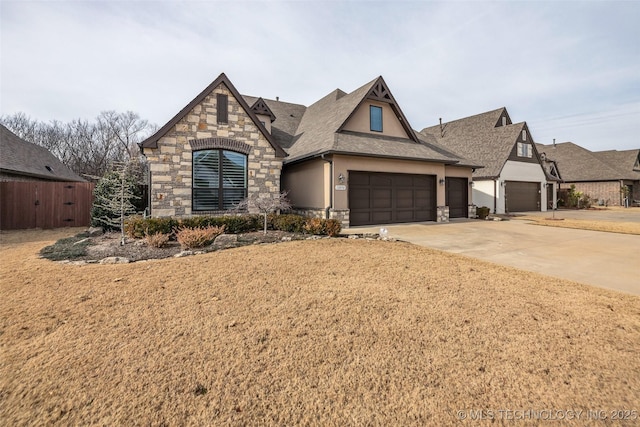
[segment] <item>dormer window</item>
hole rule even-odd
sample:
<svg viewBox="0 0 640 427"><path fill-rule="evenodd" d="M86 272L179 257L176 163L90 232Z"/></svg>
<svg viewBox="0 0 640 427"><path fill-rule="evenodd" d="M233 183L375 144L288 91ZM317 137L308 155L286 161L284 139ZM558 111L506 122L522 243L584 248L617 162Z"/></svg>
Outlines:
<svg viewBox="0 0 640 427"><path fill-rule="evenodd" d="M503 116L502 119L502 126L506 126L507 122L507 120L506 116Z"/></svg>
<svg viewBox="0 0 640 427"><path fill-rule="evenodd" d="M517 156L520 157L532 158L532 149L531 144L525 143L518 143L517 146Z"/></svg>
<svg viewBox="0 0 640 427"><path fill-rule="evenodd" d="M371 105L370 108L370 130L376 132L382 132L383 130L382 111L382 107Z"/></svg>

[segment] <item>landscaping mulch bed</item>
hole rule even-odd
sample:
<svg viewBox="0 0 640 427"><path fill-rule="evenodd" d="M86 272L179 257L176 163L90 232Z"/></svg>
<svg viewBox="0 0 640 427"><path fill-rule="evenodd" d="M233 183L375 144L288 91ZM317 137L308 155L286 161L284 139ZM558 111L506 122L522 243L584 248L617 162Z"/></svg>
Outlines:
<svg viewBox="0 0 640 427"><path fill-rule="evenodd" d="M315 239L322 238L318 236L312 236L305 234L269 230L265 232L251 232L234 235L230 238L225 238L223 243L208 245L202 248L192 249L185 249L176 241L169 241L164 247L159 248L148 245L145 239L125 238L125 244L121 245L121 233L111 232L90 236L86 231L71 237L60 240L53 245L45 247L41 252L42 257L55 261L71 261L77 263L93 263L108 258L117 258L131 262L153 259L160 259L204 253L256 244L270 244L296 240Z"/></svg>

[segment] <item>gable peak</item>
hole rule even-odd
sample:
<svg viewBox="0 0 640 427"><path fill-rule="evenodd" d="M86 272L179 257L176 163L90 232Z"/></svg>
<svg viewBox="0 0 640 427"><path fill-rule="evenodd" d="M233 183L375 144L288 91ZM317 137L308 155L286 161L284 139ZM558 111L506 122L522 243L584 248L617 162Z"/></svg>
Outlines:
<svg viewBox="0 0 640 427"><path fill-rule="evenodd" d="M255 114L259 114L262 115L269 116L271 122L275 121L276 117L272 111L268 106L264 100L264 99L260 97L255 102L251 107L251 109Z"/></svg>
<svg viewBox="0 0 640 427"><path fill-rule="evenodd" d="M370 90L367 95L367 99L371 99L384 102L393 102L393 98L387 86L382 77L379 77Z"/></svg>

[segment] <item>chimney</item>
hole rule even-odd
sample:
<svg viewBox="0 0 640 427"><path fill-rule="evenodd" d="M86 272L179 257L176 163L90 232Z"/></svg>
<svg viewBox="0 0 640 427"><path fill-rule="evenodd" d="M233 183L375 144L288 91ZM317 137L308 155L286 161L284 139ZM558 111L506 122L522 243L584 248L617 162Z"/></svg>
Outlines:
<svg viewBox="0 0 640 427"><path fill-rule="evenodd" d="M276 96L276 101L279 101L279 96Z"/></svg>
<svg viewBox="0 0 640 427"><path fill-rule="evenodd" d="M439 118L440 126L441 133L441 137L445 136L444 135L442 122L442 118Z"/></svg>
<svg viewBox="0 0 640 427"><path fill-rule="evenodd" d="M555 149L556 145L556 140L554 137L553 142L553 146Z"/></svg>

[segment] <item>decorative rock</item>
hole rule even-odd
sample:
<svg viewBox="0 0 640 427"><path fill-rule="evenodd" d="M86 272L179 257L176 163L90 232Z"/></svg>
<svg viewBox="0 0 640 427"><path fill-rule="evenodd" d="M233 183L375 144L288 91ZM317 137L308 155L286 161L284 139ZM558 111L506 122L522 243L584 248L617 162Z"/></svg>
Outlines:
<svg viewBox="0 0 640 427"><path fill-rule="evenodd" d="M127 258L121 257L109 257L102 259L99 264L121 264L128 263L131 261Z"/></svg>
<svg viewBox="0 0 640 427"><path fill-rule="evenodd" d="M283 236L281 240L282 241L292 241L292 237L288 236Z"/></svg>
<svg viewBox="0 0 640 427"><path fill-rule="evenodd" d="M193 251L185 250L187 251L181 251L173 256L177 258L182 257L194 255L194 253Z"/></svg>
<svg viewBox="0 0 640 427"><path fill-rule="evenodd" d="M348 237L348 239L359 239L359 236L355 234L350 234Z"/></svg>
<svg viewBox="0 0 640 427"><path fill-rule="evenodd" d="M103 229L100 227L90 227L87 231L88 235L91 237L93 237L98 236L103 234Z"/></svg>
<svg viewBox="0 0 640 427"><path fill-rule="evenodd" d="M218 246L222 246L224 245L237 243L239 237L235 234L222 234L218 236L217 236L213 244Z"/></svg>

